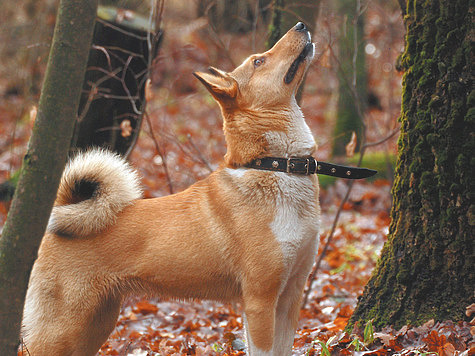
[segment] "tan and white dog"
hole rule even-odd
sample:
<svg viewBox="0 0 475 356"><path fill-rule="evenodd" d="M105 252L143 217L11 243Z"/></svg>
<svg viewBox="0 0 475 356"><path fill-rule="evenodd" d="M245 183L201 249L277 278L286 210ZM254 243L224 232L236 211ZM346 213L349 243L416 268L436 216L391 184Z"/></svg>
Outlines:
<svg viewBox="0 0 475 356"><path fill-rule="evenodd" d="M265 156L287 157L307 157L315 153L316 143L295 100L295 93L314 55L314 47L304 23L298 23L268 52L250 56L230 74L210 67L210 73L194 73L219 103L222 112L227 150L223 165L208 177L180 193L155 199L141 199L139 180L134 170L118 156L103 150L92 150L79 155L69 163L64 173L50 221L31 275L24 312L22 335L30 354L34 356L67 355L94 355L113 330L124 298L132 294L138 294L186 299L197 298L241 303L245 314L244 320L249 355L290 355L298 319L302 292L316 253L320 214L317 176L260 170L246 167L252 161Z"/></svg>

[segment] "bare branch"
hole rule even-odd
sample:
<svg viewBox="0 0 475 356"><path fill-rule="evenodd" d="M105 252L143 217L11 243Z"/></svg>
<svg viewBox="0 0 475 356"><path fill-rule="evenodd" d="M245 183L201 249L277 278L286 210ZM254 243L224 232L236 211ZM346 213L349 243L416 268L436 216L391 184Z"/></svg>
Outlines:
<svg viewBox="0 0 475 356"><path fill-rule="evenodd" d="M167 163L167 159L165 154L163 150L162 150L154 133L153 127L149 116L147 112L145 110L144 114L149 130L150 137L151 137L155 147L156 153L161 157L165 175L166 177L169 190L170 194L174 194L174 189Z"/></svg>

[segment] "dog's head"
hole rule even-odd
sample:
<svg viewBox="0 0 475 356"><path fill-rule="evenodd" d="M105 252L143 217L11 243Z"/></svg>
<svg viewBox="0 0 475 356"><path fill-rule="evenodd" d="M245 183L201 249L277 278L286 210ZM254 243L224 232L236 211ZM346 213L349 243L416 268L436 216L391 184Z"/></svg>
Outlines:
<svg viewBox="0 0 475 356"><path fill-rule="evenodd" d="M248 57L241 65L231 72L225 72L210 66L209 73L198 72L194 74L205 86L220 105L224 119L224 128L228 147L227 162L235 165L240 165L257 155L261 155L267 151L268 143L264 135L271 131L284 131L295 113L300 111L295 100L295 93L306 71L314 56L314 45L309 32L303 23L299 23L291 29L268 51ZM238 148L233 146L238 145L243 146Z"/></svg>

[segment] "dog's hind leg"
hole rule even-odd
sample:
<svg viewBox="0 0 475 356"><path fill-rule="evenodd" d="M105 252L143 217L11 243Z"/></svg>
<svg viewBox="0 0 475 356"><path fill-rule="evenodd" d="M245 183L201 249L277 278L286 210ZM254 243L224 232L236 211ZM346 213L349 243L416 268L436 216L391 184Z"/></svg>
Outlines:
<svg viewBox="0 0 475 356"><path fill-rule="evenodd" d="M87 325L81 330L81 334L77 342L77 352L73 354L74 356L85 355L95 355L102 345L106 341L110 334L114 329L119 315L122 302L122 298L110 295L103 300L94 312L92 316L88 318Z"/></svg>
<svg viewBox="0 0 475 356"><path fill-rule="evenodd" d="M86 356L94 356L101 346L107 339L109 335L114 329L121 305L122 299L109 298L104 301L91 313L87 301L83 307L79 305L74 306L61 303L61 305L49 304L46 310L38 310L24 318L25 328L23 333L25 346L32 355L37 356L57 355Z"/></svg>
<svg viewBox="0 0 475 356"><path fill-rule="evenodd" d="M113 329L120 310L122 298L100 288L95 288L88 279L81 279L80 275L76 275L73 282L59 274L51 272L52 269L44 268L35 265L31 276L24 310L22 335L25 346L33 356L65 355L78 356L95 355L98 350Z"/></svg>

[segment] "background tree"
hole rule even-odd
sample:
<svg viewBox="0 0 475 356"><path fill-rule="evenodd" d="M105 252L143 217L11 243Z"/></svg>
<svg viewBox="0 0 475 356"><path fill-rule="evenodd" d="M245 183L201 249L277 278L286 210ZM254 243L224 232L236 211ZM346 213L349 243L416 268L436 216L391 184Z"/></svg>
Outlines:
<svg viewBox="0 0 475 356"><path fill-rule="evenodd" d="M208 17L209 23L216 32L224 32L245 33L254 30L259 19L266 23L269 16L271 5L271 0L200 0L198 3L197 12L199 17L205 16Z"/></svg>
<svg viewBox="0 0 475 356"><path fill-rule="evenodd" d="M23 305L31 268L37 255L37 250L42 239L55 198L58 185L65 163L77 113L80 92L93 32L93 27L97 9L97 0L61 0L45 79L42 89L37 117L26 155L25 155L18 185L0 241L0 355L16 355Z"/></svg>
<svg viewBox="0 0 475 356"><path fill-rule="evenodd" d="M71 144L71 150L83 149L93 146L105 147L127 157L132 150L138 138L145 109L145 88L153 60L156 56L162 35L159 22L163 1L157 1L154 9L145 9L140 12L112 6L99 6L94 30L93 43L89 53L89 57L80 100L78 116ZM129 1L119 5L134 8L135 1ZM150 19L146 12L152 15Z"/></svg>
<svg viewBox="0 0 475 356"><path fill-rule="evenodd" d="M313 34L316 21L318 16L320 4L321 1L309 0L292 1L284 0L275 0L273 3L273 9L272 18L269 29L268 39L266 43L266 48L269 49L293 26L300 21L305 23L311 34ZM301 101L302 94L305 84L305 77L296 95L297 103Z"/></svg>
<svg viewBox="0 0 475 356"><path fill-rule="evenodd" d="M265 47L271 48L287 31L299 21L304 22L311 33L313 33L318 15L320 4L321 1L309 0L292 1L284 0L274 0L273 7L272 21L269 27L269 37Z"/></svg>
<svg viewBox="0 0 475 356"><path fill-rule="evenodd" d="M367 76L365 56L364 23L364 10L360 0L337 0L337 10L342 19L340 35L338 42L338 78L339 82L337 112L337 116L333 136L333 141L332 154L335 156L345 156L345 147L351 139L352 132L356 132L357 142L356 150L358 151L359 146L362 141L363 127L363 115L366 110L367 94Z"/></svg>
<svg viewBox="0 0 475 356"><path fill-rule="evenodd" d="M474 165L475 142L473 138L475 93L473 87L471 68L473 61L472 42L473 0L438 0L432 1L408 0L404 19L407 31L405 52L402 57L401 64L404 70L401 122L401 132L398 144L398 158L393 193L392 219L387 242L382 251L380 260L359 301L350 323L373 319L376 326L418 324L431 319L440 320L463 320L465 307L473 302L473 287L475 283L473 248L475 232Z"/></svg>

